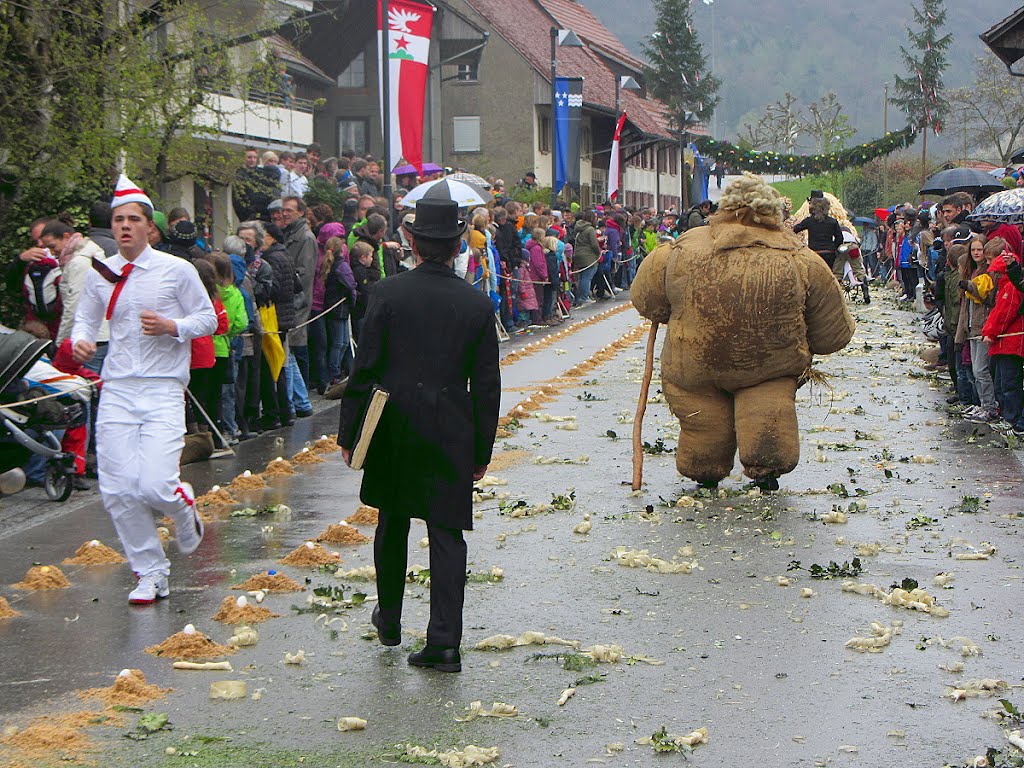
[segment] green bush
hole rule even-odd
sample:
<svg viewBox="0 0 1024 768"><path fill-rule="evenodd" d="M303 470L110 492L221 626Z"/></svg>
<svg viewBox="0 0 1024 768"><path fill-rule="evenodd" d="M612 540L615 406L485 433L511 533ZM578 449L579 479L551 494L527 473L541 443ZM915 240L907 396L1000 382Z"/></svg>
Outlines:
<svg viewBox="0 0 1024 768"><path fill-rule="evenodd" d="M304 200L310 206L321 204L327 204L339 219L344 209L344 203L348 195L337 189L337 185L327 178L317 177L310 181Z"/></svg>
<svg viewBox="0 0 1024 768"><path fill-rule="evenodd" d="M858 215L869 216L878 205L881 194L876 184L872 181L866 178L860 172L847 179L843 201L845 207Z"/></svg>
<svg viewBox="0 0 1024 768"><path fill-rule="evenodd" d="M17 260L17 255L31 245L29 231L32 221L43 216L54 215L66 212L73 218L77 229L84 233L88 226L88 209L97 199L109 199L111 191L102 178L89 186L71 186L60 179L48 176L32 176L18 181L16 196L13 188L4 190L0 197L0 252L5 266ZM10 327L17 327L24 318L24 306L19 279L14 278L23 272L15 266L9 280L0 293L0 320Z"/></svg>

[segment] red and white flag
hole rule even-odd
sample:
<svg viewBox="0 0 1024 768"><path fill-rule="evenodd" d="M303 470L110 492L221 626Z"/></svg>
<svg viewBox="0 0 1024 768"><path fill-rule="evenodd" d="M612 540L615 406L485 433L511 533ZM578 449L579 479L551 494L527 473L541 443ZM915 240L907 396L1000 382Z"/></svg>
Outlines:
<svg viewBox="0 0 1024 768"><path fill-rule="evenodd" d="M624 111L619 117L614 134L609 164L607 198L610 202L615 202L618 196L619 188L620 184L619 180L620 172L620 140L623 127L627 117Z"/></svg>
<svg viewBox="0 0 1024 768"><path fill-rule="evenodd" d="M390 145L392 165L398 165L403 161L422 170L422 153L425 97L433 11L433 7L403 0L389 0L387 37L389 89ZM382 44L384 40L381 5L378 0L378 43ZM383 113L383 70L381 76L381 108Z"/></svg>

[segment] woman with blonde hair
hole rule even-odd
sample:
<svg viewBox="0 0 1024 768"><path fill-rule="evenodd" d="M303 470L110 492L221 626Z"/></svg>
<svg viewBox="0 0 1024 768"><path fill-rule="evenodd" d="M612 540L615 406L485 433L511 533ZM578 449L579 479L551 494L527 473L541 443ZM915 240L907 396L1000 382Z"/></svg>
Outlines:
<svg viewBox="0 0 1024 768"><path fill-rule="evenodd" d="M991 259L987 257L990 251L996 255L1002 252L1006 242L1001 238L986 242L984 235L974 234L969 243L968 258L961 268L960 286L964 291L957 330L956 342L969 346L972 371L980 405L968 408L963 415L966 420L976 423L995 423L999 418L989 358L989 344L982 339L982 331L995 300L992 277L987 273Z"/></svg>

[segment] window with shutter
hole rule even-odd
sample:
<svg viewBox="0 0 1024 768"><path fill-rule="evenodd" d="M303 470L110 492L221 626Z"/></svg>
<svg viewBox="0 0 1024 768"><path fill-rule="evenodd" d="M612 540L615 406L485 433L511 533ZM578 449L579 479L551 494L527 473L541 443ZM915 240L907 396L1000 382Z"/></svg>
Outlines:
<svg viewBox="0 0 1024 768"><path fill-rule="evenodd" d="M475 116L453 117L453 140L452 151L456 153L475 152L480 152L480 116Z"/></svg>

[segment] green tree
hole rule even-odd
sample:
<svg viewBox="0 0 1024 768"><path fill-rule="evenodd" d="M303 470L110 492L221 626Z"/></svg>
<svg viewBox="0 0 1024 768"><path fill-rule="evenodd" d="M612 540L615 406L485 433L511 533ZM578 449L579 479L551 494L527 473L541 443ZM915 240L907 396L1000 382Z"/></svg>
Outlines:
<svg viewBox="0 0 1024 768"><path fill-rule="evenodd" d="M0 136L4 136L0 162L8 183L0 200L0 217L16 200L22 186L38 178L47 178L59 185L108 185L115 168L124 167L151 189L183 175L219 176L216 150L211 146L227 113L223 94L246 98L250 88L273 89L273 65L260 46L239 46L245 32L277 23L269 1L217 4L215 12L195 0L168 0L148 6L111 0L83 0L72 5L39 0L0 4Z"/></svg>
<svg viewBox="0 0 1024 768"><path fill-rule="evenodd" d="M73 4L39 0L0 3L0 252L6 260L24 248L27 224L38 216L68 211L84 223L87 206L96 199L109 197L117 171L124 170L160 203L164 185L187 175L206 182L228 183L238 163L231 150L216 140L229 111L227 94L246 100L251 89L274 90L274 68L262 45L244 37L287 21L271 0L210 4L195 0L165 0L159 3L127 3L116 0L80 0Z"/></svg>
<svg viewBox="0 0 1024 768"><path fill-rule="evenodd" d="M755 123L745 122L739 138L749 144L752 149L778 151L786 150L792 152L803 146L799 141L801 131L806 124L797 97L787 91L782 99L767 106Z"/></svg>
<svg viewBox="0 0 1024 768"><path fill-rule="evenodd" d="M718 93L721 86L721 80L710 72L707 60L692 20L692 14L689 0L653 0L656 16L655 30L641 46L650 63L645 72L647 88L657 98L667 105L666 117L677 130L687 127L686 112L692 112L698 120L706 121L713 113L720 100Z"/></svg>
<svg viewBox="0 0 1024 768"><path fill-rule="evenodd" d="M913 6L914 26L908 28L907 32L910 48L900 46L901 55L907 70L906 76L895 75L895 95L890 101L907 114L909 124L920 129L922 134L922 150L921 175L923 182L926 171L927 141L927 131L932 130L936 135L940 132L949 106L944 94L943 75L948 65L946 53L953 39L951 34L942 32L946 17L945 0L921 0L920 6Z"/></svg>
<svg viewBox="0 0 1024 768"><path fill-rule="evenodd" d="M848 117L845 113L843 106L834 92L829 92L813 103L809 105L801 120L804 132L815 140L817 152L822 153L834 152L845 148L847 141L856 133L856 129L850 126Z"/></svg>

